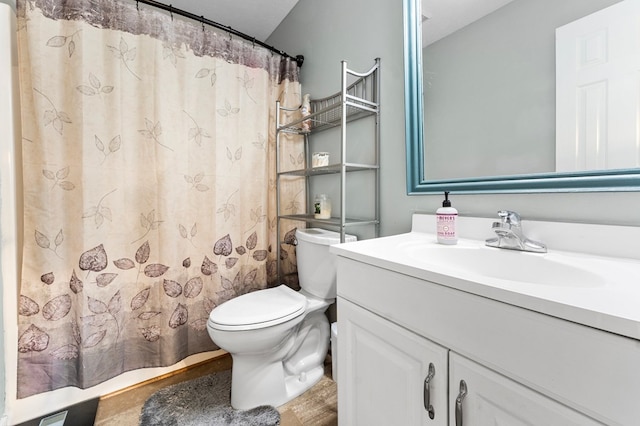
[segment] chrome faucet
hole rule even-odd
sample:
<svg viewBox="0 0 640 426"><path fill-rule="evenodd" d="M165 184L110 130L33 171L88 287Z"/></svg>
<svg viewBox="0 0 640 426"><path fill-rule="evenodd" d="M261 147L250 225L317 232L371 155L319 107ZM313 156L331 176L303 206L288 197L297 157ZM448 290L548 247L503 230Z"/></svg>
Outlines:
<svg viewBox="0 0 640 426"><path fill-rule="evenodd" d="M522 231L521 219L518 213L506 210L502 210L497 212L501 220L493 223L492 228L497 235L497 237L487 239L485 243L487 246L515 250L540 253L546 253L547 249L544 244L525 237Z"/></svg>

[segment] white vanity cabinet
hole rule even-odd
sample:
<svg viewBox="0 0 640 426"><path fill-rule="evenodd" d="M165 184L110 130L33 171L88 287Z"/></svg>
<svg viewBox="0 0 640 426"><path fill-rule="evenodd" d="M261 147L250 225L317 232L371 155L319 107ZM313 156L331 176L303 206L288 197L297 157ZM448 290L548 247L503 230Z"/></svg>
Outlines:
<svg viewBox="0 0 640 426"><path fill-rule="evenodd" d="M578 324L410 275L406 271L393 271L387 262L349 256L348 249L339 249L338 253L338 404L339 424L347 426L364 425L449 425L453 426L518 425L640 425L640 341ZM431 362L436 370L428 393L435 415L432 420L424 406L424 382ZM461 380L466 383L466 392L457 408ZM456 408L463 412L456 419Z"/></svg>
<svg viewBox="0 0 640 426"><path fill-rule="evenodd" d="M339 374L338 381L341 391L341 405L338 413L340 425L422 425L447 426L447 384L448 350L348 301L339 298L338 309L340 317L338 335L340 339L338 364Z"/></svg>
<svg viewBox="0 0 640 426"><path fill-rule="evenodd" d="M523 426L528 425L585 426L601 424L540 394L410 331L344 299L338 299L340 336L344 336L339 345L342 356L338 363L340 367L339 388L340 401L339 424L368 426L379 425L486 426L491 425Z"/></svg>
<svg viewBox="0 0 640 426"><path fill-rule="evenodd" d="M449 398L450 406L449 412L450 426L486 426L490 425L527 426L535 425L554 426L589 426L602 424L579 413L483 366L453 352L450 352Z"/></svg>

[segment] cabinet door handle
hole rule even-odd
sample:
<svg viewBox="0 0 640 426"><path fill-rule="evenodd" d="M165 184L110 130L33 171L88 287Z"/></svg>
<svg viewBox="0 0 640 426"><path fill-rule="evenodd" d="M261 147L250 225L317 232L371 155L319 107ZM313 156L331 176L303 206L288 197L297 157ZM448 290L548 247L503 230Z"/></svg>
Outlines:
<svg viewBox="0 0 640 426"><path fill-rule="evenodd" d="M456 399L455 412L455 418L456 426L463 426L463 415L462 404L463 400L467 394L467 386L465 381L461 379L459 393Z"/></svg>
<svg viewBox="0 0 640 426"><path fill-rule="evenodd" d="M430 419L434 419L435 416L434 409L430 402L430 385L433 378L435 374L435 368L433 364L434 363L430 363L428 369L428 374L424 381L423 399L424 407L427 411Z"/></svg>

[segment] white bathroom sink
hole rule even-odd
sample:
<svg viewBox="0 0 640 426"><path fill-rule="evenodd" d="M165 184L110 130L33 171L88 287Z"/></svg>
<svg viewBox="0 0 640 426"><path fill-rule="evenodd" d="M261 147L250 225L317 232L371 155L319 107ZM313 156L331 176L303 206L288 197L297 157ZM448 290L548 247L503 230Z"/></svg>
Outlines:
<svg viewBox="0 0 640 426"><path fill-rule="evenodd" d="M604 286L607 280L603 275L588 270L577 262L575 258L562 253L532 253L474 245L458 245L448 246L426 241L408 243L402 246L408 256L416 261L450 270L457 275L469 276L478 275L494 279L507 280L540 285L583 288Z"/></svg>
<svg viewBox="0 0 640 426"><path fill-rule="evenodd" d="M457 245L449 246L438 244L435 232L435 217L431 215L413 214L412 232L332 246L332 252L338 255L449 288L466 292L632 338L640 340L640 227L551 222L526 222L525 232L530 238L546 243L548 253L532 253L489 247L485 246L485 239L492 237L492 218L458 217L459 241Z"/></svg>

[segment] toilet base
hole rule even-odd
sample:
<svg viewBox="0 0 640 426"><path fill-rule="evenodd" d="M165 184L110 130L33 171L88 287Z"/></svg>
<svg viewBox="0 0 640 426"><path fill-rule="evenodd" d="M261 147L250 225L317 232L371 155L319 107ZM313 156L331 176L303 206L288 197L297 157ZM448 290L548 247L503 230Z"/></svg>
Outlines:
<svg viewBox="0 0 640 426"><path fill-rule="evenodd" d="M284 404L302 394L318 383L324 374L324 365L322 364L302 373L285 377L282 361L277 361L267 365L263 363L256 363L241 356L232 356L233 360L232 377L231 404L234 409L240 409L244 410L263 405L270 405L276 407Z"/></svg>
<svg viewBox="0 0 640 426"><path fill-rule="evenodd" d="M288 399L280 404L273 406L279 406L291 400L304 393L320 381L324 374L324 366L320 365L305 373L301 373L298 377L292 376L285 379L285 384L287 391L287 395Z"/></svg>
<svg viewBox="0 0 640 426"><path fill-rule="evenodd" d="M269 353L232 353L233 362L232 373L231 406L236 409L249 409L262 405L280 406L307 391L321 379L324 373L324 361L328 352L329 340L329 324L323 310L310 313L300 325L296 327L293 337L285 339L282 346L273 352Z"/></svg>

